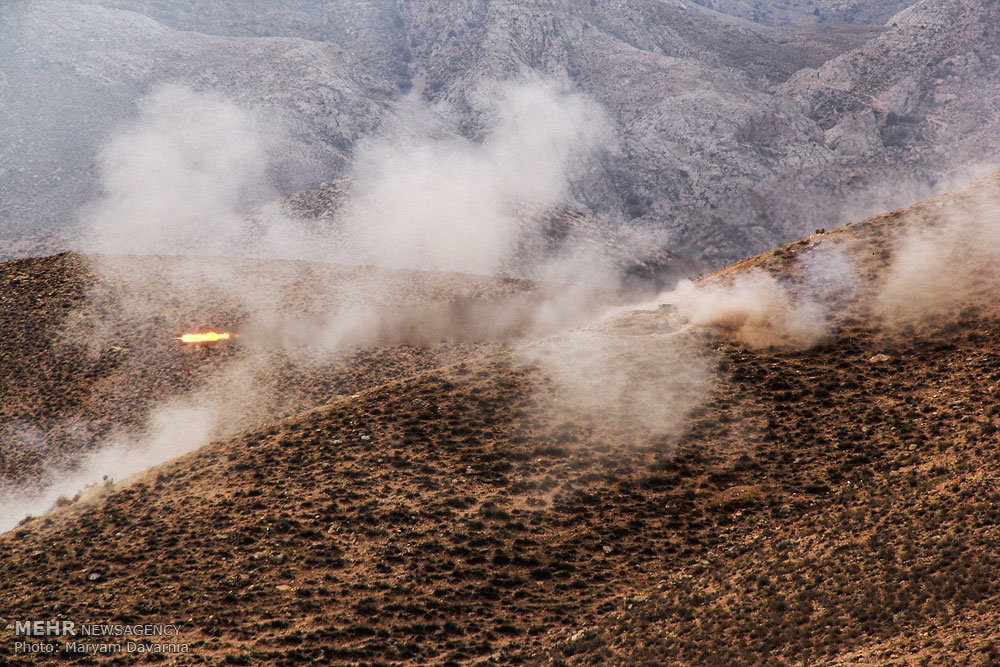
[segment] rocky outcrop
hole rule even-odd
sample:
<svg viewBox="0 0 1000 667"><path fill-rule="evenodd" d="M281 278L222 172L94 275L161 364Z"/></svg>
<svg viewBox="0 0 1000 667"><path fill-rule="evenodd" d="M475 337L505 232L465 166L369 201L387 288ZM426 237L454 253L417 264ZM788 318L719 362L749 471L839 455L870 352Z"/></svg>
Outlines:
<svg viewBox="0 0 1000 667"><path fill-rule="evenodd" d="M914 4L917 0L812 0L792 3L775 0L691 0L698 4L722 13L767 25L778 26L791 25L835 23L876 25L885 23L890 17L907 6Z"/></svg>
<svg viewBox="0 0 1000 667"><path fill-rule="evenodd" d="M317 42L294 38L251 38L176 31L142 14L80 3L34 3L0 10L0 67L7 83L0 105L0 231L22 232L31 227L64 226L75 219L77 209L98 194L97 153L109 135L136 114L135 102L158 82L183 82L199 90L215 90L274 119L290 129L281 153L289 158L276 164L274 179L284 191L294 191L322 179L323 175L344 168L351 143L377 126L385 106L399 91L392 82L369 74L358 64L362 55L346 50L335 42Z"/></svg>
<svg viewBox="0 0 1000 667"><path fill-rule="evenodd" d="M442 5L426 0L399 2L257 2L252 12L242 2L94 0L90 2L38 3L7 9L0 38L0 158L0 227L19 233L29 227L64 225L97 190L95 152L114 127L132 116L136 99L158 81L181 81L200 89L215 89L279 118L289 135L275 177L280 195L344 175L359 138L376 131L406 90L473 139L482 134L484 125L470 99L482 79L504 79L530 70L571 84L602 103L614 124L618 144L575 187L573 204L590 215L668 231L673 251L717 265L860 214L863 201L887 209L925 193L957 170L991 159L997 149L997 4L926 0L889 19L886 29L858 28L774 30L693 3L652 1L579 3L560 0L483 3L461 0ZM888 8L904 4L817 0L814 7L851 20L874 22Z"/></svg>

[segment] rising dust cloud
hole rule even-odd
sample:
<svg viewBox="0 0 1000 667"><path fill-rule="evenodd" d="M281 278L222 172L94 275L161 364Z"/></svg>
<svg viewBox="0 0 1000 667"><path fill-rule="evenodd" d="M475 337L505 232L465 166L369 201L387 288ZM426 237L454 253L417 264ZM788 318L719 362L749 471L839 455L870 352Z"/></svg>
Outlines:
<svg viewBox="0 0 1000 667"><path fill-rule="evenodd" d="M458 338L540 339L516 349L514 359L542 369L568 407L672 436L712 388L711 366L702 349L683 335L690 330L719 330L749 346L805 348L820 342L830 331L829 313L817 302L760 271L745 272L728 283L684 281L643 307L669 315L650 331L617 332L612 296L620 285L622 266L585 241L569 237L562 246L536 255L524 250L545 246L537 212L572 201L572 185L602 151L613 149L614 139L600 105L562 85L535 77L516 81L484 83L475 99L483 122L479 139L470 139L449 123L449 111L407 98L381 132L358 143L350 192L335 221L323 227L264 203L273 197L268 168L284 150L280 126L215 94L173 85L157 88L141 103L136 119L112 139L102 153L103 196L82 215L86 233L81 242L96 277L119 285L126 316L147 317L174 302L203 298L206 286L247 309L249 330L269 346L319 345L326 356L369 344L429 343L459 332ZM205 386L155 406L137 432L114 432L70 470L49 470L42 490L11 490L0 501L5 513L0 529L11 529L24 515L45 512L58 498L101 487L106 477L118 481L257 423L253 406L275 391L268 379L268 351L250 346L245 358L222 366ZM210 257L298 259L328 263L497 275L516 273L562 287L513 302L386 309L380 306L394 289L391 284L343 284L342 307L289 330L278 315L285 292L294 282L256 282L233 272L231 261L210 262ZM954 271L955 262L970 252L995 265L1000 253L996 205L982 206L975 225L957 222L904 239L876 308L888 321L948 308L951 295L977 284L974 271ZM854 289L854 268L843 257L818 255L803 270L813 286ZM128 274L113 255L186 255L167 269ZM96 351L114 343L110 330L91 332L85 343ZM33 433L30 425L4 433L5 440ZM235 398L218 388L240 386Z"/></svg>
<svg viewBox="0 0 1000 667"><path fill-rule="evenodd" d="M215 93L170 84L153 90L140 104L136 118L112 138L101 153L102 197L84 210L81 245L99 282L115 285L124 317L148 318L175 304L203 299L207 291L242 305L250 315L249 329L277 346L301 343L283 333L275 317L294 275L284 284L256 282L234 272L232 262L212 258L289 258L345 264L494 274L515 264L526 274L557 277L577 287L563 290L557 304L536 296L514 306L471 309L483 331L465 331L464 336L521 335L576 322L595 308L588 302L600 284L613 284L613 266L591 252L574 252L572 239L544 257L524 257L522 251L541 235L534 213L570 201L571 182L613 140L602 107L563 85L535 77L515 81L483 83L476 98L483 126L480 139L465 138L449 123L447 109L431 108L418 99L405 99L381 133L359 143L352 172L353 188L335 224L323 229L262 203L273 197L268 174L284 147L281 127ZM44 512L61 496L72 497L83 487L121 479L255 424L254 396L274 392L268 381L269 353L252 347L239 361L222 365L208 385L154 407L138 432L115 432L69 470L50 470L43 490L12 490L3 500L5 529L11 528L24 514ZM430 342L459 320L449 306L387 310L377 307L394 287L368 283L341 286L343 308L308 323L309 341L328 355L371 343ZM142 273L127 270L117 255L183 255L183 261L153 262ZM107 330L89 331L82 342L96 354L115 343L110 325ZM96 307L108 296L97 287L89 298ZM217 386L241 388L230 401Z"/></svg>
<svg viewBox="0 0 1000 667"><path fill-rule="evenodd" d="M686 325L707 328L717 328L731 333L736 339L753 347L765 347L782 346L800 348L810 347L821 340L827 333L827 316L823 307L810 299L795 299L775 278L760 270L751 270L736 276L729 286L710 283L696 284L688 280L682 281L675 290L665 296L663 301L676 307L676 317Z"/></svg>
<svg viewBox="0 0 1000 667"><path fill-rule="evenodd" d="M888 328L897 329L902 327L919 330L954 319L964 309L992 303L1000 284L1000 273L996 270L1000 263L1000 199L987 188L969 197L935 203L935 218L930 224L906 230L897 240L885 283L874 305L874 311Z"/></svg>
<svg viewBox="0 0 1000 667"><path fill-rule="evenodd" d="M469 139L446 127L427 137L427 126L433 126L422 103L413 99L403 102L396 116L397 123L389 134L360 142L352 174L355 187L343 213L343 241L347 255L362 263L399 268L491 274L511 260L520 243L537 232L523 214L568 201L571 182L592 156L610 142L611 128L601 108L586 96L561 90L549 82L537 81L482 84L479 93L479 114L487 120L485 135L481 142Z"/></svg>

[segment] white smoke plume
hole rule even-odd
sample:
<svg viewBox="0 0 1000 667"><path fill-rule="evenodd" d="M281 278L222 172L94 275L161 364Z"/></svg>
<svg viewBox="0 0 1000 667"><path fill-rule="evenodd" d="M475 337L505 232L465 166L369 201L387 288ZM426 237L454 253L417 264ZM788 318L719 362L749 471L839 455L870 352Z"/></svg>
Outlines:
<svg viewBox="0 0 1000 667"><path fill-rule="evenodd" d="M99 448L83 456L71 470L50 470L47 477L52 481L40 490L8 489L0 494L0 532L12 529L27 515L37 516L45 513L62 502L95 496L114 486L115 480L121 480L198 448L207 443L215 431L218 421L216 407L210 403L199 404L188 399L175 399L158 406L149 414L147 427L138 433L116 433Z"/></svg>
<svg viewBox="0 0 1000 667"><path fill-rule="evenodd" d="M167 254L230 255L247 251L250 229L241 208L271 195L266 172L274 149L278 146L280 131L266 127L262 119L213 92L196 92L182 85L163 85L151 92L141 103L138 118L114 137L100 154L104 196L82 215L86 234L82 242L84 250L113 254Z"/></svg>
<svg viewBox="0 0 1000 667"><path fill-rule="evenodd" d="M897 240L884 284L876 301L874 311L890 329L903 326L921 328L945 321L954 321L965 307L991 305L1000 283L1000 197L996 193L994 186L981 186L971 193L950 200L940 200L932 204L924 224L909 226Z"/></svg>
<svg viewBox="0 0 1000 667"><path fill-rule="evenodd" d="M719 329L727 332L736 339L753 347L766 347L783 346L799 348L809 347L820 341L828 332L828 319L824 307L809 298L795 298L772 276L761 270L751 270L736 276L729 285L712 282L695 283L691 281L683 281L671 292L661 297L661 301L675 308L675 318L684 326Z"/></svg>
<svg viewBox="0 0 1000 667"><path fill-rule="evenodd" d="M82 215L87 232L80 245L91 255L91 268L104 288L114 292L123 320L139 321L188 303L225 300L241 305L249 318L248 330L271 342L281 342L280 327L283 299L301 277L294 272L271 283L235 270L236 263L211 258L278 257L403 268L494 274L513 259L523 241L539 233L533 213L569 200L572 181L611 138L603 111L596 103L560 85L534 78L514 82L483 84L477 101L483 122L481 140L467 139L420 100L408 99L383 132L358 144L353 172L354 187L337 220L326 228L285 215L276 207L255 206L272 195L267 173L283 148L281 127L217 94L174 85L158 87L141 103L137 117L109 142L101 156L104 195ZM40 492L9 494L0 500L6 528L26 514L47 510L60 496L73 497L83 486L111 478L117 481L256 423L255 406L275 397L268 380L271 352L249 340L239 360L223 365L204 387L155 406L139 430L115 433L69 470L51 470L52 483ZM366 283L339 285L339 311L318 315L310 340L332 354L359 345L403 341L430 342L459 328L461 335L529 334L543 327L560 326L585 312L598 282L597 266L613 269L590 254L574 259L569 249L525 271L566 280L590 276L576 292L565 291L557 304L536 297L506 307L470 309L484 320L471 326L453 306L384 310L394 286ZM111 322L81 341L96 353L113 343ZM123 254L183 256L175 260L146 260L141 272L110 256ZM106 295L97 289L90 304L100 308Z"/></svg>
<svg viewBox="0 0 1000 667"><path fill-rule="evenodd" d="M404 102L387 134L360 143L353 171L355 188L343 214L345 244L357 261L391 267L492 274L516 250L519 240L538 231L526 227L525 214L567 201L572 180L597 151L607 146L612 134L602 108L588 98L542 80L485 84L477 97L485 124L485 137L478 142L459 135L452 128L427 136L428 119L414 125L412 118L425 118L428 111L417 99Z"/></svg>
<svg viewBox="0 0 1000 667"><path fill-rule="evenodd" d="M630 430L637 426L656 436L675 437L679 435L690 412L704 401L711 387L712 376L706 354L698 342L688 338L678 337L658 326L652 331L628 332L616 329L612 321L605 319L589 327L552 336L518 350L518 358L524 363L537 366L554 385L555 391L550 393L538 392L544 407L556 414L572 416L579 420L595 420L614 429Z"/></svg>
<svg viewBox="0 0 1000 667"><path fill-rule="evenodd" d="M538 366L554 384L557 390L544 398L549 407L558 411L561 404L585 418L596 418L605 423L639 425L656 436L678 437L688 415L705 400L715 380L710 355L695 333L701 330L721 332L750 347L810 348L829 333L829 317L823 305L808 296L795 295L768 273L758 269L738 274L729 283L682 281L672 290L643 305L613 308L588 327L546 338L519 351L520 359ZM826 291L852 284L852 274L837 275L838 270L849 271L850 263L840 252L821 252L798 267L810 288Z"/></svg>

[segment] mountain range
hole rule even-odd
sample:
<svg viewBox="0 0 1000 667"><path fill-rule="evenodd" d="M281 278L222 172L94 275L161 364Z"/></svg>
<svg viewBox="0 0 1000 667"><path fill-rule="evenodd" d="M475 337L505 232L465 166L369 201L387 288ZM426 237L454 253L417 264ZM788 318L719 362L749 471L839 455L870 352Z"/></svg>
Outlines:
<svg viewBox="0 0 1000 667"><path fill-rule="evenodd" d="M252 9L235 2L94 1L5 4L0 31L0 225L6 239L42 238L38 246L53 250L71 247L79 209L102 192L97 165L102 146L135 116L137 103L157 83L172 82L223 94L266 115L282 132L282 144L269 167L274 198L349 175L366 138L384 133L403 99L419 100L448 130L474 141L482 141L485 121L474 97L482 83L532 75L560 81L597 101L608 113L614 137L575 183L567 202L608 225L662 232L672 253L717 266L811 231L822 221L843 221L944 190L987 170L997 149L998 10L994 2L761 2L758 20L744 3L638 0L631 2L534 0L530 2L257 2Z"/></svg>

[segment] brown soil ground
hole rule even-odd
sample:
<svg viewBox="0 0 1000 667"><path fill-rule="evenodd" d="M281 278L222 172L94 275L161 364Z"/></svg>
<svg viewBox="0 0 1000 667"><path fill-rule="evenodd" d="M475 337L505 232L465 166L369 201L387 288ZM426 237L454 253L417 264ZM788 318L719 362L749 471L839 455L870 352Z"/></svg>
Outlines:
<svg viewBox="0 0 1000 667"><path fill-rule="evenodd" d="M690 334L716 371L710 393L673 437L563 404L559 389L538 366L523 363L512 342L453 343L440 355L435 347L380 346L286 381L316 406L216 442L157 468L92 502L77 502L0 536L0 606L5 620L59 618L90 622L179 622L192 653L165 657L176 664L428 663L437 664L997 664L1000 638L1000 490L1000 410L995 403L1000 379L1000 324L988 295L973 295L950 316L918 330L886 330L870 312L899 232L933 224L998 185L988 178L964 192L805 239L706 277L723 281L752 267L764 268L795 289L812 290L835 310L834 329L826 340L809 350L751 349L716 331ZM66 256L3 265L4 365L21 369L18 390L3 386L4 416L88 412L94 386L78 360L32 344L59 324L58 313L84 297L80 259ZM854 289L807 286L794 263L825 247L840 247L856 261L862 282ZM162 351L133 366L156 378L187 377L220 355L241 354L237 345L192 356L164 341ZM641 310L604 327L638 351L651 331L668 331L667 314ZM181 320L120 332L129 351L182 324ZM122 390L142 395L159 386L134 371L113 377ZM0 660L16 661L11 627L0 635ZM481 291L505 299L528 285L494 285ZM131 417L98 407L108 420Z"/></svg>

